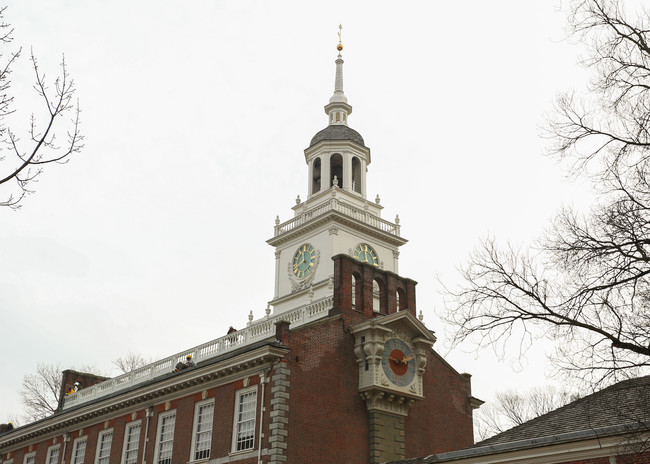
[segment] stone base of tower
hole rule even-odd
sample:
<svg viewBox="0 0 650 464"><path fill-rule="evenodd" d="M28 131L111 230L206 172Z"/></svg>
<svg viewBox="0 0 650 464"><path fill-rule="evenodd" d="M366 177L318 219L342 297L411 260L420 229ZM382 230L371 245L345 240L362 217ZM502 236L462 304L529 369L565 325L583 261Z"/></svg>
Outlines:
<svg viewBox="0 0 650 464"><path fill-rule="evenodd" d="M369 436L370 464L374 464L405 459L405 440L404 417L387 413L380 411L369 411Z"/></svg>

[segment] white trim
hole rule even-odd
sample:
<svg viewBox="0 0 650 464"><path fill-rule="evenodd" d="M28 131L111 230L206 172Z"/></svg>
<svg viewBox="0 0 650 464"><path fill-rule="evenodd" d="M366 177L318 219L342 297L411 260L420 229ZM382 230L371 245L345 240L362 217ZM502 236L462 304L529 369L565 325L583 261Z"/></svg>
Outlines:
<svg viewBox="0 0 650 464"><path fill-rule="evenodd" d="M33 451L33 452L25 454L23 460L23 464L31 464L35 464L35 459L36 451ZM29 459L32 458L34 459L29 463L28 463L28 459Z"/></svg>
<svg viewBox="0 0 650 464"><path fill-rule="evenodd" d="M172 416L174 417L172 437L171 441L172 445L171 450L170 448L169 464L171 464L173 455L173 448L175 431L176 419L176 410L172 410L159 414L157 422L157 426L155 440L155 444L154 457L153 464L159 464L160 454L160 446L162 442L162 435L161 437L163 420L167 418Z"/></svg>
<svg viewBox="0 0 650 464"><path fill-rule="evenodd" d="M70 460L70 464L83 464L85 460L85 457L87 449L87 436L84 436L77 438L73 441L73 445ZM78 446L83 442L84 444L84 448L82 458L80 462L76 462L76 454L78 450Z"/></svg>
<svg viewBox="0 0 650 464"><path fill-rule="evenodd" d="M97 439L95 458L95 464L102 464L99 462L100 456L100 450L102 450L102 441L103 437L110 434L111 435L111 439L110 443L108 447L108 455L102 458L108 458L107 464L110 461L110 455L112 447L113 437L114 439L113 432L113 428L103 430L99 432Z"/></svg>
<svg viewBox="0 0 650 464"><path fill-rule="evenodd" d="M233 419L233 425L232 430L233 430L231 446L231 453L236 453L247 452L255 449L255 439L256 435L255 433L257 417L257 408L258 396L257 394L259 385L255 385L250 387L241 389L236 391ZM252 437L247 438L247 442L250 439L252 446L246 448L238 449L238 443L239 427L240 423L239 418L239 407L243 396L248 394L255 391L255 399L254 408L252 412Z"/></svg>
<svg viewBox="0 0 650 464"><path fill-rule="evenodd" d="M135 445L135 450L136 454L135 459L131 464L137 464L138 461L139 447L142 430L141 431L142 420L135 420L137 421L128 422L125 426L123 441L123 447L121 461L122 464L128 464L126 461L126 457L127 451L133 451L126 448L130 442L128 441L130 430L135 427L138 427L137 438Z"/></svg>
<svg viewBox="0 0 650 464"><path fill-rule="evenodd" d="M215 401L213 397L212 399L198 402L195 404L194 413L193 426L191 438L191 448L188 462L209 460L210 456L212 441L212 434L214 426L214 405ZM212 411L211 416L209 419L209 439L207 449L207 455L196 458L198 433L206 433L205 429L199 431L198 426L199 414L202 407L212 405ZM208 425L208 423L204 423L203 425ZM199 451L205 451L205 448Z"/></svg>
<svg viewBox="0 0 650 464"><path fill-rule="evenodd" d="M47 449L45 464L59 464L60 458L61 458L60 453L60 451L61 445L59 444L51 446ZM52 463L51 460L52 456L55 451L57 452L56 460Z"/></svg>

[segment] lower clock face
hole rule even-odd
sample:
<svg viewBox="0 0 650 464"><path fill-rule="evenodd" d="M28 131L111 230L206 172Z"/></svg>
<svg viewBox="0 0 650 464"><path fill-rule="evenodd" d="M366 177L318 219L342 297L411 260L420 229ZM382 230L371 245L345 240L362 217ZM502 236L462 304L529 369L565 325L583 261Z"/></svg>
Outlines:
<svg viewBox="0 0 650 464"><path fill-rule="evenodd" d="M307 277L312 273L315 263L316 253L313 247L309 244L305 244L300 246L294 255L292 267L295 276L301 279Z"/></svg>
<svg viewBox="0 0 650 464"><path fill-rule="evenodd" d="M413 380L415 373L415 356L412 350L407 343L400 339L396 338L391 338L385 343L382 355L382 365L385 375L393 384L403 387L409 385Z"/></svg>
<svg viewBox="0 0 650 464"><path fill-rule="evenodd" d="M379 265L377 254L373 248L366 244L358 244L353 253L354 257L359 261L364 262L377 266Z"/></svg>

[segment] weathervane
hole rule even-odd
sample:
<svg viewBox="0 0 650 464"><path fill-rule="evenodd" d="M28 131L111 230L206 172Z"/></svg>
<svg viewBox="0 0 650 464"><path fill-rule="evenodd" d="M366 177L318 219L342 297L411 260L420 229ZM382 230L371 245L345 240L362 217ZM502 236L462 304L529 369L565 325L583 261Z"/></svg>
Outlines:
<svg viewBox="0 0 650 464"><path fill-rule="evenodd" d="M342 43L342 26L340 23L339 28L338 36L339 38L339 44L337 45L337 49L339 52L342 51L343 48Z"/></svg>

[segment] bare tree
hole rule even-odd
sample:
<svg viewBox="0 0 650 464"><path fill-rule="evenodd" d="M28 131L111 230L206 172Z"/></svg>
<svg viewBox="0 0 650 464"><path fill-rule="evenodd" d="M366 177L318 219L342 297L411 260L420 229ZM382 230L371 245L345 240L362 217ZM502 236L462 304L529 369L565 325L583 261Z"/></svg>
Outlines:
<svg viewBox="0 0 650 464"><path fill-rule="evenodd" d="M59 403L59 396L61 392L62 376L63 369L59 363L54 364L39 364L34 374L26 374L23 379L23 383L19 393L24 407L23 412L25 422L29 422L39 420L49 416L57 410ZM82 366L80 372L91 372L98 373L99 369L94 366Z"/></svg>
<svg viewBox="0 0 650 464"><path fill-rule="evenodd" d="M32 113L26 136L27 140L23 143L17 132L7 125L6 120L15 111L12 106L15 98L9 93L11 82L9 78L13 67L21 57L22 47L6 56L0 53L0 154L4 151L10 155L0 155L0 184L6 186L8 192L0 202L0 206L5 206L15 209L19 208L21 200L31 193L30 185L42 172L44 165L56 163L62 164L67 162L72 154L79 152L83 146L83 137L80 132L79 105L73 98L75 91L74 83L68 74L64 58L61 63L61 74L54 81L51 90L45 75L39 69L35 56L31 52L30 57L35 77L34 89L41 98L43 103L40 117ZM6 6L0 9L0 47L8 47L12 41L12 27L3 20ZM61 130L63 125L67 138L59 145L55 130ZM72 115L66 127L62 117Z"/></svg>
<svg viewBox="0 0 650 464"><path fill-rule="evenodd" d="M507 430L542 415L552 411L577 399L577 395L573 395L565 390L559 390L552 386L536 387L529 391L524 393L509 391L497 393L493 402L487 402L475 414L475 426L477 439L480 441Z"/></svg>
<svg viewBox="0 0 650 464"><path fill-rule="evenodd" d="M39 364L35 373L24 375L22 387L19 392L23 405L24 421L29 422L42 419L52 414L58 409L60 391L61 393L62 374L64 370L60 364ZM138 354L130 352L126 355L116 359L111 363L123 373L127 373L151 363L152 361ZM82 366L79 372L87 372L102 375L101 370L94 366ZM19 421L13 420L14 425Z"/></svg>
<svg viewBox="0 0 650 464"><path fill-rule="evenodd" d="M36 373L25 375L20 395L24 406L24 413L28 421L33 421L42 419L52 414L57 410L62 379L61 373L63 370L59 364L38 364Z"/></svg>
<svg viewBox="0 0 650 464"><path fill-rule="evenodd" d="M513 342L524 352L538 336L555 341L558 348L552 360L563 372L592 384L609 383L629 375L637 375L650 366L650 133L650 15L647 10L629 11L618 0L581 0L572 2L569 18L570 32L588 49L584 63L594 73L586 97L579 98L573 93L562 94L557 100L555 112L548 124L548 134L553 140L551 154L566 162L572 175L589 177L594 183L595 202L589 214L581 214L570 208L561 209L549 230L530 251L521 251L509 246L499 246L494 239L486 239L463 269L464 285L450 292L452 298L446 309L445 319L456 327L455 344L472 337L479 348L489 345L502 349Z"/></svg>
<svg viewBox="0 0 650 464"><path fill-rule="evenodd" d="M139 354L128 352L124 357L119 357L111 363L123 373L128 373L132 371L150 364L152 360L146 358Z"/></svg>

